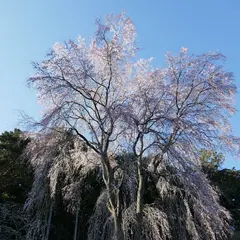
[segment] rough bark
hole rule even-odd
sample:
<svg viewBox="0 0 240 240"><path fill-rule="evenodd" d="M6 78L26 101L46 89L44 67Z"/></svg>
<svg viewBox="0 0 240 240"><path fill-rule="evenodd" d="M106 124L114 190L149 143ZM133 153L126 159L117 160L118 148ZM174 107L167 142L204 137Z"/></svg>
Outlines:
<svg viewBox="0 0 240 240"><path fill-rule="evenodd" d="M143 202L144 184L144 175L142 167L142 156L139 156L138 159L138 189L137 193L136 210L136 229L134 235L134 239L136 240L140 240L141 238L142 226Z"/></svg>
<svg viewBox="0 0 240 240"><path fill-rule="evenodd" d="M114 225L114 239L118 240L122 240L123 238L123 231L121 225L121 221L119 198L118 189L115 188L114 183L114 177L112 169L110 165L110 162L108 157L105 153L102 157L102 159L103 179L106 187L108 198L108 208L113 217Z"/></svg>

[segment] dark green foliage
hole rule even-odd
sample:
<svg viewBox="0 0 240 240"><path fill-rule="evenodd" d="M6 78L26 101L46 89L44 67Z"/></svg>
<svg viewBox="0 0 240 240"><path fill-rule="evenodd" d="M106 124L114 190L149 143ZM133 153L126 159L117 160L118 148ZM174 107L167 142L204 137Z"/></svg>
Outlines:
<svg viewBox="0 0 240 240"><path fill-rule="evenodd" d="M17 239L21 240L25 239L26 230L28 225L28 218L23 209L23 205L27 197L28 192L31 188L32 182L32 172L28 163L27 164L27 159L24 159L21 157L24 150L30 139L25 140L21 138L21 132L18 128L13 131L8 132L6 131L0 135L0 239L9 239L7 240Z"/></svg>
<svg viewBox="0 0 240 240"><path fill-rule="evenodd" d="M8 201L9 202L0 203L0 239L3 240L17 240L15 239L21 240L25 240L25 235L27 231L28 223L28 219L25 213L24 213L22 204L20 204Z"/></svg>
<svg viewBox="0 0 240 240"><path fill-rule="evenodd" d="M202 149L200 152L200 159L202 163L203 169L203 171L209 175L210 175L218 170L222 165L225 159L223 155L223 154L215 152L214 150L210 150Z"/></svg>
<svg viewBox="0 0 240 240"><path fill-rule="evenodd" d="M0 135L0 199L11 200L20 203L24 203L26 199L27 194L31 187L32 181L32 173L29 165L26 159L21 158L22 153L29 141L29 139L21 139L20 134L21 136L21 132L18 128L13 131L8 132L6 131Z"/></svg>
<svg viewBox="0 0 240 240"><path fill-rule="evenodd" d="M232 239L233 240L239 240L240 238L240 231L237 231L234 235Z"/></svg>
<svg viewBox="0 0 240 240"><path fill-rule="evenodd" d="M203 170L208 176L212 183L220 189L221 195L221 204L230 211L232 216L234 220L234 226L236 230L240 230L240 170L236 170L235 168L231 169L221 169L221 166L225 159L223 155L216 152L212 150L201 150L201 160L203 163Z"/></svg>
<svg viewBox="0 0 240 240"><path fill-rule="evenodd" d="M219 170L212 174L211 179L214 184L218 186L221 191L221 201L222 205L226 207L231 213L234 220L235 229L240 230L240 171L233 168L234 169L227 169Z"/></svg>

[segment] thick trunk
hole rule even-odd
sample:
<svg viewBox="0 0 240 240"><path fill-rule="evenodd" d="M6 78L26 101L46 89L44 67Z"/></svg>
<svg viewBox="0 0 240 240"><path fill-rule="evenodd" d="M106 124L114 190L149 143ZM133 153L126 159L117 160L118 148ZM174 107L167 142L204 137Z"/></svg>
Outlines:
<svg viewBox="0 0 240 240"><path fill-rule="evenodd" d="M53 207L53 203L51 203L49 214L47 228L45 238L45 240L48 240L50 231L52 217Z"/></svg>
<svg viewBox="0 0 240 240"><path fill-rule="evenodd" d="M123 240L123 233L121 225L121 220L119 216L113 216L114 218L114 231L115 235L114 236L114 240Z"/></svg>
<svg viewBox="0 0 240 240"><path fill-rule="evenodd" d="M140 155L138 158L138 189L137 194L136 211L136 227L134 235L134 239L136 240L140 240L141 238L142 227L143 201L144 183L144 177L142 167L142 158Z"/></svg>
<svg viewBox="0 0 240 240"><path fill-rule="evenodd" d="M108 156L104 155L106 156L102 156L103 179L106 187L108 198L108 208L111 213L113 217L114 223L114 239L117 240L122 240L123 238L123 234L121 224L121 216L120 211L119 196L118 192L114 187L114 174L112 171L109 161Z"/></svg>
<svg viewBox="0 0 240 240"><path fill-rule="evenodd" d="M74 239L72 240L77 240L77 236L78 226L79 212L79 206L77 209L75 221L74 235Z"/></svg>
<svg viewBox="0 0 240 240"><path fill-rule="evenodd" d="M138 167L138 186L137 197L137 201L136 212L138 213L142 212L143 206L143 197L144 183L144 179L143 175L142 166L141 160L139 160Z"/></svg>

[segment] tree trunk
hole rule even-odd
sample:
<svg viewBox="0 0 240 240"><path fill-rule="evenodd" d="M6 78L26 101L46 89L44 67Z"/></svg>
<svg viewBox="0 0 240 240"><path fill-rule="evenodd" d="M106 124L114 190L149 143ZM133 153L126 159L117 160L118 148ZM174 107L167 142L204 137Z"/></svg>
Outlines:
<svg viewBox="0 0 240 240"><path fill-rule="evenodd" d="M51 203L49 214L47 228L45 239L46 240L48 240L49 236L51 223L52 217L53 207L53 203Z"/></svg>
<svg viewBox="0 0 240 240"><path fill-rule="evenodd" d="M134 237L135 240L139 240L141 239L142 225L142 219L143 205L143 201L144 183L144 177L142 167L142 156L139 156L137 161L138 165L138 189L137 194L136 211L136 226L135 230Z"/></svg>
<svg viewBox="0 0 240 240"><path fill-rule="evenodd" d="M107 155L103 155L105 156L102 156L103 179L106 187L108 198L108 208L113 217L114 223L114 239L117 240L122 240L123 238L123 233L121 225L121 217L120 209L119 196L118 192L114 188L114 173L113 173L110 165L109 160Z"/></svg>
<svg viewBox="0 0 240 240"><path fill-rule="evenodd" d="M75 221L74 235L74 239L72 240L77 240L77 236L78 226L79 212L79 207L77 207L77 209Z"/></svg>

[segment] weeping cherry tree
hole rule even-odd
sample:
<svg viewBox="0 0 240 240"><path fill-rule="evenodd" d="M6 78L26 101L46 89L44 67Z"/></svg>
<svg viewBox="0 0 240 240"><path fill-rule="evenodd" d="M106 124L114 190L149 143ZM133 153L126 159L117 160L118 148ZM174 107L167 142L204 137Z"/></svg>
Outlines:
<svg viewBox="0 0 240 240"><path fill-rule="evenodd" d="M30 85L37 90L40 102L44 108L45 112L40 124L42 132L61 127L65 131L69 128L76 139L80 140L100 158L102 178L105 186L96 203L95 212L90 220L89 239L128 239L170 239L174 235L171 231L175 225L179 226L177 232L185 239L226 239L230 217L218 203L218 195L200 171L199 151L203 148L224 152L238 152L239 138L232 135L229 117L236 112L232 104L236 91L232 74L224 69L223 64L224 56L219 53L208 53L200 55L189 55L187 48L182 48L178 56L168 53L166 57L167 67L160 69L153 68L150 60L140 60L134 63L133 58L137 50L135 42L136 33L133 23L123 14L118 15L106 15L104 24L96 20L97 30L89 44L80 36L76 42L70 41L64 44L56 43L45 61L33 64L36 73L28 81ZM176 222L173 207L168 211L173 213L169 218L163 208L165 200L168 196L168 189L172 194L169 199L180 206L179 214L185 222L181 221ZM152 206L144 204L144 192L150 178L158 195ZM133 153L135 161L131 162L126 161L121 167L115 160L116 154L123 150L129 154ZM174 169L166 174L171 176L164 182L162 178L162 170L165 166ZM52 176L56 175L61 165L56 165L52 172ZM135 193L126 204L127 192ZM215 218L211 220L210 213L219 211ZM73 186L67 186L66 191L72 191ZM52 189L56 182L49 183ZM180 196L181 204L176 200ZM132 175L127 167L128 162ZM155 220L160 224L152 224Z"/></svg>

